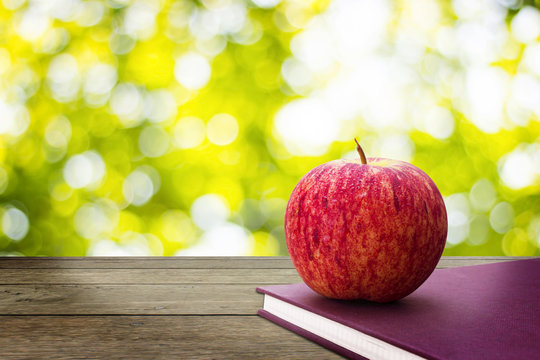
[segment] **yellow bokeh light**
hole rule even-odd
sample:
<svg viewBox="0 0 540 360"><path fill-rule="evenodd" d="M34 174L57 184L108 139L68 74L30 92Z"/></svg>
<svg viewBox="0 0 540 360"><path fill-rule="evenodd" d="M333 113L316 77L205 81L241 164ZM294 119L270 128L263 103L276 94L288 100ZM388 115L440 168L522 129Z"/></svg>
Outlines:
<svg viewBox="0 0 540 360"><path fill-rule="evenodd" d="M534 205L540 186L540 12L536 4L426 0L379 2L329 0L149 1L84 1L48 3L2 0L0 10L0 208L9 210L10 235L0 234L0 253L19 255L199 255L220 253L231 255L287 255L282 224L286 201L301 176L322 162L355 156L352 138L358 137L369 156L389 157L412 162L433 178L447 202L450 230L445 255L540 255L536 221L540 213Z"/></svg>
<svg viewBox="0 0 540 360"><path fill-rule="evenodd" d="M228 114L223 113L215 115L211 118L207 124L207 136L210 141L214 144L223 146L232 143L237 137L239 132L239 128L237 120L233 116Z"/></svg>

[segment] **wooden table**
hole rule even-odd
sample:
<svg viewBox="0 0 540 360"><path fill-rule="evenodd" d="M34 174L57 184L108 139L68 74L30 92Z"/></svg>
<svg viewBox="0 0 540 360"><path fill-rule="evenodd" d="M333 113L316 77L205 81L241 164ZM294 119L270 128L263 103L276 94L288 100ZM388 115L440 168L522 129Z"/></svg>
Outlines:
<svg viewBox="0 0 540 360"><path fill-rule="evenodd" d="M257 310L262 306L263 296L254 291L258 285L301 282L288 257L251 257L203 258L183 257L153 258L0 258L0 359L87 358L239 359L337 359L339 356L256 315ZM447 257L440 260L439 268L505 261L513 258L495 257Z"/></svg>

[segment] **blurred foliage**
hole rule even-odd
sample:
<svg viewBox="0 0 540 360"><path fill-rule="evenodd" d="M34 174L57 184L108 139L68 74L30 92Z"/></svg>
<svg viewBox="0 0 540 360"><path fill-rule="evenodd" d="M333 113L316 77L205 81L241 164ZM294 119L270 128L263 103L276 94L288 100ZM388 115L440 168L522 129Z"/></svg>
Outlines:
<svg viewBox="0 0 540 360"><path fill-rule="evenodd" d="M359 137L369 156L394 157L409 161L426 171L439 186L449 209L450 236L445 255L540 255L540 15L531 2L401 1L178 0L35 1L3 0L0 15L0 254L33 256L136 255L287 255L282 220L288 196L302 175L322 162L354 156L353 136Z"/></svg>

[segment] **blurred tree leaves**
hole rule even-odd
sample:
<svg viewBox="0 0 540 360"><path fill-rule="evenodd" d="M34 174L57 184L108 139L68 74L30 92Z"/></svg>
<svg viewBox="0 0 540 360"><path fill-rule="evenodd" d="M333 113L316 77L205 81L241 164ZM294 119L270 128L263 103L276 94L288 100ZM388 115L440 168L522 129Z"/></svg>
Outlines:
<svg viewBox="0 0 540 360"><path fill-rule="evenodd" d="M526 123L502 127L493 133L485 132L449 94L456 89L445 73L466 73L460 57L445 54L447 43L422 48L422 60L411 66L414 43L402 51L394 43L407 33L417 5L434 11L429 3L389 2L389 32L377 54L397 53L401 66L417 73L389 82L393 85L409 76L419 78L423 89L411 108L420 107L426 93L451 116L453 127L449 136L427 131L423 124L374 126L365 109L341 122L339 130L321 154L293 153L276 127L274 117L290 102L322 93L343 68L351 67L344 48L311 54L307 60L300 55L310 47L296 37L315 23L330 22L345 1L119 1L42 1L4 0L0 15L0 254L29 255L180 255L205 244L213 245L217 254L232 250L245 255L286 255L282 218L289 194L302 175L323 162L354 155L353 136L361 137L369 156L384 156L396 143L411 152L408 159L431 175L447 200L452 234L444 255L538 255L540 246L540 172L538 168L540 125L537 113L526 114ZM447 28L457 29L473 9L458 2L437 2L437 30L444 41ZM489 64L512 77L522 72L525 51L534 45L511 41L516 57L501 57ZM209 193L207 215L217 219L213 228L205 228L193 205ZM505 13L508 26L525 5L539 6L534 0L497 8ZM511 177L513 164L529 166L530 184ZM318 73L305 64L316 66L324 54L342 61ZM341 92L341 97L362 103L361 95ZM384 5L374 5L374 17L385 11ZM222 122L212 120L225 114L234 120ZM216 138L234 139L223 146ZM379 109L384 115L394 104ZM182 56L187 56L186 65L180 65ZM512 216L506 228L504 216Z"/></svg>

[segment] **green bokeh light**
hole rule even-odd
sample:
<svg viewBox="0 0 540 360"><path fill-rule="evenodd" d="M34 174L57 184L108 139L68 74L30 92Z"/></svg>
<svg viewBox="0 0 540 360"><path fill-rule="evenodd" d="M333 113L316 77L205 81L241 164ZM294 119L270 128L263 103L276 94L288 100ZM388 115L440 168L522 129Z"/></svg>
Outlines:
<svg viewBox="0 0 540 360"><path fill-rule="evenodd" d="M0 254L35 256L218 254L222 255L287 255L282 223L286 201L295 184L309 169L330 160L355 156L353 137L359 138L369 156L391 157L409 161L426 171L436 181L448 205L450 231L445 255L540 255L540 12L532 5L497 2L436 1L212 0L195 1L127 0L89 1L71 0L43 1L3 0L0 9Z"/></svg>

